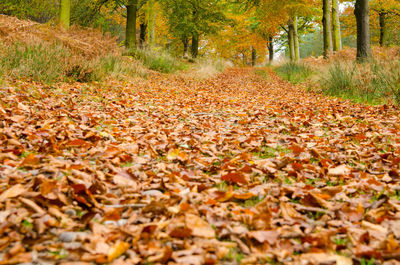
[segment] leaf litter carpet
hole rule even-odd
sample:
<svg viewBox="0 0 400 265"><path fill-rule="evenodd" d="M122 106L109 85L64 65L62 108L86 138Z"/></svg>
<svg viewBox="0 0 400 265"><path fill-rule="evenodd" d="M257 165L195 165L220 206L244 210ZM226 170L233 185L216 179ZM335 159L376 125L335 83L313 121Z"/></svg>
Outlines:
<svg viewBox="0 0 400 265"><path fill-rule="evenodd" d="M2 87L0 91L0 264L51 264L74 265L97 264L350 264L398 264L400 257L400 125L398 109L388 106L369 107L306 92L304 88L288 85L268 69L269 79L262 78L249 69L231 69L213 79L201 81L158 75L137 83L109 82L96 85L79 84L50 87L21 82L11 87Z"/></svg>

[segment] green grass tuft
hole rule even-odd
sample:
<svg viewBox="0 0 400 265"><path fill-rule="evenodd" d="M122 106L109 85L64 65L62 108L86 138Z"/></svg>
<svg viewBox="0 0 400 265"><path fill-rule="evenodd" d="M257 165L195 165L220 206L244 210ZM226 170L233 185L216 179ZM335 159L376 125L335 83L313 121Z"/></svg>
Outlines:
<svg viewBox="0 0 400 265"><path fill-rule="evenodd" d="M320 79L320 84L323 92L328 95L341 97L345 99L349 99L356 102L372 104L381 104L389 102L394 102L400 105L400 62L380 62L374 61L374 62L363 64L335 64L330 67L328 73Z"/></svg>
<svg viewBox="0 0 400 265"><path fill-rule="evenodd" d="M290 82L290 83L295 84L301 83L305 81L311 76L313 72L310 67L307 66L303 64L299 64L290 62L282 65L275 68L276 73L283 79Z"/></svg>
<svg viewBox="0 0 400 265"><path fill-rule="evenodd" d="M12 45L0 45L0 74L7 75L12 78L25 78L48 83L61 79L65 75L65 71L64 67L66 58L70 56L69 52L61 45L55 44L48 46L40 44L29 45L20 43L16 43Z"/></svg>
<svg viewBox="0 0 400 265"><path fill-rule="evenodd" d="M188 64L183 63L178 59L173 57L167 53L163 51L155 51L144 49L139 49L134 52L134 56L137 60L142 61L145 66L150 69L156 71L164 73L173 73L182 70L188 69Z"/></svg>

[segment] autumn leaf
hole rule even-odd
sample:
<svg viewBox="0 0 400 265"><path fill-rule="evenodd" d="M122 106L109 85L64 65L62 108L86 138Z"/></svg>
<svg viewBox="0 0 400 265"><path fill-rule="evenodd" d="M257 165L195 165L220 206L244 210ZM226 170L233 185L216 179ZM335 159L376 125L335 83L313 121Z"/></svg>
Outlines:
<svg viewBox="0 0 400 265"><path fill-rule="evenodd" d="M35 166L39 164L40 164L40 160L35 154L31 153L27 155L21 163L20 165L21 167L26 166Z"/></svg>
<svg viewBox="0 0 400 265"><path fill-rule="evenodd" d="M88 147L92 145L90 143L80 139L74 139L76 140L69 141L66 145L66 146L71 147Z"/></svg>
<svg viewBox="0 0 400 265"><path fill-rule="evenodd" d="M17 184L9 188L2 193L1 192L0 198L0 202L2 202L9 198L14 198L19 196L27 191L25 187L24 186L20 184Z"/></svg>
<svg viewBox="0 0 400 265"><path fill-rule="evenodd" d="M215 236L215 232L209 224L198 216L191 214L186 214L185 218L187 227L191 228L193 237L194 236L209 238L214 238Z"/></svg>
<svg viewBox="0 0 400 265"><path fill-rule="evenodd" d="M108 252L107 258L108 262L111 262L122 255L123 254L129 249L130 245L129 243L118 241L112 246L110 248Z"/></svg>
<svg viewBox="0 0 400 265"><path fill-rule="evenodd" d="M239 172L231 172L227 174L222 176L221 179L222 180L233 183L238 184L244 184L244 185L248 184L248 182L243 174Z"/></svg>

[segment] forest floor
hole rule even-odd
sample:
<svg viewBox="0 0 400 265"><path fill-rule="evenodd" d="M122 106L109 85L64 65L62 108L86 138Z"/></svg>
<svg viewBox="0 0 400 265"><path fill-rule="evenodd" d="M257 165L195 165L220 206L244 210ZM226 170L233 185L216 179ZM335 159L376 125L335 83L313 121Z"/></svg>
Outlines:
<svg viewBox="0 0 400 265"><path fill-rule="evenodd" d="M230 69L212 79L202 81L170 75L153 75L148 79L130 83L111 81L101 84L64 84L51 87L22 82L0 88L0 264L116 264L336 264L394 264L400 257L400 110L390 106L366 106L307 92L300 86L293 86L277 77L271 70Z"/></svg>

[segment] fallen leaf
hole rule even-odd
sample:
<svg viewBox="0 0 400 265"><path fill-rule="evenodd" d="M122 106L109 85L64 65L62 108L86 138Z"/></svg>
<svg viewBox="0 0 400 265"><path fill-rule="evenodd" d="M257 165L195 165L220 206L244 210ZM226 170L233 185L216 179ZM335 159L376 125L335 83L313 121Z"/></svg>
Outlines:
<svg viewBox="0 0 400 265"><path fill-rule="evenodd" d="M13 186L4 191L0 196L0 202L2 202L9 198L14 198L19 196L27 191L25 187L24 186L20 184L17 184Z"/></svg>
<svg viewBox="0 0 400 265"><path fill-rule="evenodd" d="M215 232L211 226L205 221L201 218L195 215L191 214L186 214L185 217L187 227L191 229L192 231L192 235L195 236L207 238L215 238Z"/></svg>
<svg viewBox="0 0 400 265"><path fill-rule="evenodd" d="M108 262L111 262L122 255L123 254L129 249L130 245L129 243L118 241L112 246L110 248L108 252L107 258Z"/></svg>

